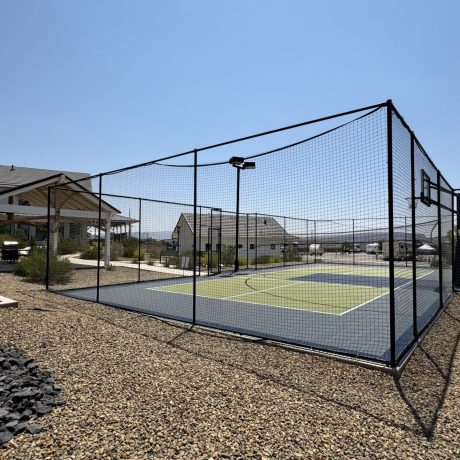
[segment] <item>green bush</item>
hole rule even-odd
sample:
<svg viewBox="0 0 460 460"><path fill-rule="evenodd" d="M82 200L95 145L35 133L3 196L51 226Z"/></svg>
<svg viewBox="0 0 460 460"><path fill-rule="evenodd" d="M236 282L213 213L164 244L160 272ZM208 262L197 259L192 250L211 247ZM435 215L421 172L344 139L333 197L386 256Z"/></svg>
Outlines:
<svg viewBox="0 0 460 460"><path fill-rule="evenodd" d="M40 249L36 249L15 265L13 272L15 275L25 277L27 281L38 283L44 283L46 280L46 269L47 255L46 250ZM49 284L64 284L70 281L71 276L74 269L69 260L61 259L55 254L50 254L49 263Z"/></svg>
<svg viewBox="0 0 460 460"><path fill-rule="evenodd" d="M261 264L267 264L282 263L284 259L282 255L260 255L262 256L258 256L254 263Z"/></svg>
<svg viewBox="0 0 460 460"><path fill-rule="evenodd" d="M97 244L95 245L90 245L86 250L81 253L80 258L83 259L93 260L97 260L98 258L97 254L98 254L97 248ZM101 260L103 257L103 249L101 246L100 255Z"/></svg>
<svg viewBox="0 0 460 460"><path fill-rule="evenodd" d="M217 253L214 252L210 254L208 252L204 252L201 257L200 259L200 263L202 267L217 268L218 260ZM192 264L193 262L193 256L192 254L191 263Z"/></svg>
<svg viewBox="0 0 460 460"><path fill-rule="evenodd" d="M75 240L69 239L60 238L58 242L58 246L57 250L58 254L72 254L76 252L77 252L77 245Z"/></svg>
<svg viewBox="0 0 460 460"><path fill-rule="evenodd" d="M130 258L137 257L139 252L139 240L136 238L131 237L121 240L121 244L122 244L124 249L123 252L123 257Z"/></svg>
<svg viewBox="0 0 460 460"><path fill-rule="evenodd" d="M284 256L283 260L287 262L297 262L302 260L302 258L297 251L298 250L288 249L284 255Z"/></svg>
<svg viewBox="0 0 460 460"><path fill-rule="evenodd" d="M139 259L140 261L144 261L145 257L145 253L141 250L139 257L138 255L139 253L137 249L136 251L134 251L132 258L132 263L138 263Z"/></svg>

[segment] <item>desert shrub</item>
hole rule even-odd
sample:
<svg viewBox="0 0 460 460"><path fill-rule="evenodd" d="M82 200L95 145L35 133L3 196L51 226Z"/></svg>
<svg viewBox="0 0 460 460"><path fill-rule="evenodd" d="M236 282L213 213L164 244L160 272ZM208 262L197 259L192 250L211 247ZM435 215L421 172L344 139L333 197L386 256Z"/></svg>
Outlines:
<svg viewBox="0 0 460 460"><path fill-rule="evenodd" d="M90 245L86 250L81 253L80 258L83 259L93 260L97 260L98 258L97 254L98 254L97 248L97 244L95 245ZM103 258L103 249L101 246L100 254L100 258Z"/></svg>
<svg viewBox="0 0 460 460"><path fill-rule="evenodd" d="M283 256L281 255L260 255L262 256L258 256L254 263L261 264L270 264L279 263L283 262Z"/></svg>
<svg viewBox="0 0 460 460"><path fill-rule="evenodd" d="M202 267L216 268L218 263L218 258L216 253L214 252L212 253L204 252L201 257L200 259L200 263ZM193 253L191 259L191 265L193 262Z"/></svg>
<svg viewBox="0 0 460 460"><path fill-rule="evenodd" d="M16 264L13 272L15 275L25 277L27 281L38 283L44 283L46 279L46 271L47 255L46 250L40 249L35 249L26 257ZM49 284L64 284L69 282L74 269L69 260L64 259L60 259L57 255L52 253L49 257Z"/></svg>
<svg viewBox="0 0 460 460"><path fill-rule="evenodd" d="M289 262L294 262L301 261L302 259L297 250L289 249L288 249L284 255L284 261Z"/></svg>
<svg viewBox="0 0 460 460"><path fill-rule="evenodd" d="M139 240L136 238L131 237L121 240L121 244L122 244L124 249L123 252L123 257L130 258L137 257L139 250Z"/></svg>
<svg viewBox="0 0 460 460"><path fill-rule="evenodd" d="M58 242L58 245L57 250L58 254L72 254L76 252L77 250L77 246L76 241L72 239L68 239L60 238Z"/></svg>

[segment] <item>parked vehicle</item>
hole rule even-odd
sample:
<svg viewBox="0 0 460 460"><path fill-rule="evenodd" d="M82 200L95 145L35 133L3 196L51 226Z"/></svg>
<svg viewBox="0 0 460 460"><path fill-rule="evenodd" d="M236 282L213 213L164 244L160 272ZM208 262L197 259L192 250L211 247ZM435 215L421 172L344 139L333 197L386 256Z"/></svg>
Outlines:
<svg viewBox="0 0 460 460"><path fill-rule="evenodd" d="M321 244L310 244L309 249L309 255L312 256L321 256L324 254L324 250Z"/></svg>
<svg viewBox="0 0 460 460"><path fill-rule="evenodd" d="M394 241L394 255L393 253L394 260L404 260L412 258L412 249L410 244L403 241ZM390 260L390 254L389 241L384 241L382 244L383 260Z"/></svg>
<svg viewBox="0 0 460 460"><path fill-rule="evenodd" d="M366 245L366 253L369 254L378 254L380 251L380 247L379 243L372 243Z"/></svg>

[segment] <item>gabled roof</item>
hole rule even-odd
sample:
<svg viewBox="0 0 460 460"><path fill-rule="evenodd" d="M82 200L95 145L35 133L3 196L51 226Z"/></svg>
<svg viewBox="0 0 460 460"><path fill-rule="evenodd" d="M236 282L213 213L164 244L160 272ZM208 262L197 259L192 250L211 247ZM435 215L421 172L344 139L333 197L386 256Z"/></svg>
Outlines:
<svg viewBox="0 0 460 460"><path fill-rule="evenodd" d="M286 232L284 228L275 218L251 215L247 219L245 214L240 214L239 225L239 233L242 237L247 233L251 236L255 235L257 229L257 237L278 237L280 238L292 236ZM236 215L232 214L222 214L216 213L212 215L212 227L216 229L220 227L222 236L230 235L233 236L236 230ZM211 213L201 214L201 231L206 233L211 226ZM182 213L193 234L193 213ZM197 225L200 226L200 216L197 214Z"/></svg>
<svg viewBox="0 0 460 460"><path fill-rule="evenodd" d="M90 173L78 172L73 172L35 168L23 167L11 165L0 165L0 191L7 190L13 188L52 176L63 174L69 178L72 181L83 179L90 177ZM86 180L79 182L87 189L91 190L91 184L90 180Z"/></svg>

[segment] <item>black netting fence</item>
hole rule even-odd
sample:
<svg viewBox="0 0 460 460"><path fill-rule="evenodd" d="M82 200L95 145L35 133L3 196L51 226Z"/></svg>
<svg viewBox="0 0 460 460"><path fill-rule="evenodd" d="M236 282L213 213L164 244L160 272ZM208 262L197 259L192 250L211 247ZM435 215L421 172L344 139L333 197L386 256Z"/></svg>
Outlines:
<svg viewBox="0 0 460 460"><path fill-rule="evenodd" d="M48 213L48 267L47 286L66 295L200 325L316 349L396 367L406 358L419 338L450 299L454 291L456 239L455 194L391 102L167 157L77 181L71 181L49 188ZM59 276L62 259L76 269L66 280Z"/></svg>

